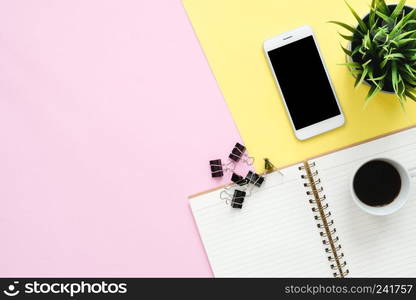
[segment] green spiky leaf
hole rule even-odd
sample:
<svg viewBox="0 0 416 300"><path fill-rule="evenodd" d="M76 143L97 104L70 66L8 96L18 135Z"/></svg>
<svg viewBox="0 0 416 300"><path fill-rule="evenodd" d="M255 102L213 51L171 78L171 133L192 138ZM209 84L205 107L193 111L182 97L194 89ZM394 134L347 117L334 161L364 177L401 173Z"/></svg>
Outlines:
<svg viewBox="0 0 416 300"><path fill-rule="evenodd" d="M346 29L355 34L357 33L361 35L362 35L362 33L351 26L347 24L341 22L335 21L329 21L329 23L332 23L340 26Z"/></svg>
<svg viewBox="0 0 416 300"><path fill-rule="evenodd" d="M376 2L375 0L372 0L370 7L369 24L370 29L374 29L373 28L376 24L375 20L375 16L376 16L374 11Z"/></svg>
<svg viewBox="0 0 416 300"><path fill-rule="evenodd" d="M364 22L355 11L348 3L349 2L345 1L346 4L357 21L362 31L365 32L368 30L367 26Z"/></svg>
<svg viewBox="0 0 416 300"><path fill-rule="evenodd" d="M375 5L377 10L378 10L383 13L388 14L389 11L386 3L384 0L376 0L376 4Z"/></svg>
<svg viewBox="0 0 416 300"><path fill-rule="evenodd" d="M411 91L407 90L406 89L405 95L411 99L412 100L416 102L416 98L415 93L414 95Z"/></svg>
<svg viewBox="0 0 416 300"><path fill-rule="evenodd" d="M349 56L352 56L352 51L351 51L347 49L341 45L340 45L344 53Z"/></svg>
<svg viewBox="0 0 416 300"><path fill-rule="evenodd" d="M371 86L369 91L366 97L364 107L365 108L374 97L381 89L381 87L379 86Z"/></svg>
<svg viewBox="0 0 416 300"><path fill-rule="evenodd" d="M367 73L368 75L369 67L368 69L367 65L363 65L363 71L361 75L362 76L357 77L358 81L357 79L354 86L356 87L361 84L366 77ZM368 61L367 63L369 63Z"/></svg>
<svg viewBox="0 0 416 300"><path fill-rule="evenodd" d="M400 0L393 12L392 12L390 17L394 19L396 18L403 9L406 2L406 0Z"/></svg>
<svg viewBox="0 0 416 300"><path fill-rule="evenodd" d="M341 34L339 31L338 33L339 35L346 40L351 41L355 38L351 35L352 36Z"/></svg>
<svg viewBox="0 0 416 300"><path fill-rule="evenodd" d="M374 10L375 14L381 18L386 22L391 23L392 20L390 19L388 15L385 14L380 11L376 10Z"/></svg>

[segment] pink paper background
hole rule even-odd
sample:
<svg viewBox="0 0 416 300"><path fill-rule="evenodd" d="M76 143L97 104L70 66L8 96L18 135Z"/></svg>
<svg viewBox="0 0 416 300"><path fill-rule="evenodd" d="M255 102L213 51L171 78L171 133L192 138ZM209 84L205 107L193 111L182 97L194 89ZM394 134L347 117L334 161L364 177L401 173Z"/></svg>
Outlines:
<svg viewBox="0 0 416 300"><path fill-rule="evenodd" d="M210 179L207 160L226 155L240 138L205 59L180 1L176 0L91 0L55 1L40 0L36 1L0 1L0 238L0 276L212 276L188 203L187 196L223 183Z"/></svg>

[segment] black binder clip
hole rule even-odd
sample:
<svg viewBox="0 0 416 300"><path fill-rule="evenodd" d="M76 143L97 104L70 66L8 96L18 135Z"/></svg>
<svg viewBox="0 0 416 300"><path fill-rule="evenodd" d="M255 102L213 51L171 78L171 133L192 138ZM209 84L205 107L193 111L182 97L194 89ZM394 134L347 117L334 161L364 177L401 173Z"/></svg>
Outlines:
<svg viewBox="0 0 416 300"><path fill-rule="evenodd" d="M221 159L217 159L215 160L210 160L209 162L211 171L211 175L213 178L222 177L224 174L224 172L235 170L234 169L235 166L234 163L230 161L228 164L222 164L222 163Z"/></svg>
<svg viewBox="0 0 416 300"><path fill-rule="evenodd" d="M229 157L232 161L237 162L238 162L241 160L248 164L248 165L252 165L254 161L254 158L249 156L245 153L246 149L246 147L239 143L236 143L236 144L233 149L229 155Z"/></svg>
<svg viewBox="0 0 416 300"><path fill-rule="evenodd" d="M220 197L221 199L226 201L226 204L230 204L231 207L241 209L243 205L244 200L247 192L239 190L234 190L234 192L232 195L227 191L229 190L225 190L221 192Z"/></svg>
<svg viewBox="0 0 416 300"><path fill-rule="evenodd" d="M238 185L243 186L247 184L248 182L248 180L242 176L239 175L233 172L231 179L231 181L237 184Z"/></svg>
<svg viewBox="0 0 416 300"><path fill-rule="evenodd" d="M258 187L260 187L264 181L265 178L251 171L249 171L246 176L246 180L250 183Z"/></svg>

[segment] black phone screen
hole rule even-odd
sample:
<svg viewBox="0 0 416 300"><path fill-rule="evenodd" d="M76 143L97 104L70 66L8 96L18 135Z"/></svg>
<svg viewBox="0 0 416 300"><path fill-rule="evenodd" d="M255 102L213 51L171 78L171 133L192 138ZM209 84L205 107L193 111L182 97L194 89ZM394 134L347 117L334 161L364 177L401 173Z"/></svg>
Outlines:
<svg viewBox="0 0 416 300"><path fill-rule="evenodd" d="M341 114L334 94L331 88L329 79L326 73L316 45L312 36L307 37L281 47L275 49L268 52L269 57L290 114L294 124L295 129L298 130L311 125Z"/></svg>

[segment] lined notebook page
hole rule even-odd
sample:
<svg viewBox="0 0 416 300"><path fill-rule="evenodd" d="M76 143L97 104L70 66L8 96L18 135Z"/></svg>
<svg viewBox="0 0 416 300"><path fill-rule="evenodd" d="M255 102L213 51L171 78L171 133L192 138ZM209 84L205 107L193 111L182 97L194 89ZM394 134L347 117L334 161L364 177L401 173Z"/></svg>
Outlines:
<svg viewBox="0 0 416 300"><path fill-rule="evenodd" d="M282 170L284 177L277 172L269 174L261 188L256 190L252 196L246 199L242 209L234 209L226 205L219 195L221 190L202 195L190 200L191 207L215 277L328 277L332 275L308 200L298 166L293 166Z"/></svg>
<svg viewBox="0 0 416 300"><path fill-rule="evenodd" d="M394 159L400 162L409 169L416 169L416 129L413 128L399 133L334 153L314 160L324 189L337 230L351 277L399 277L414 276L416 272L416 195L413 190L412 196L403 208L390 216L372 216L359 209L351 199L349 187L353 169L365 160L377 157L385 157ZM413 182L416 185L416 178L412 178Z"/></svg>

